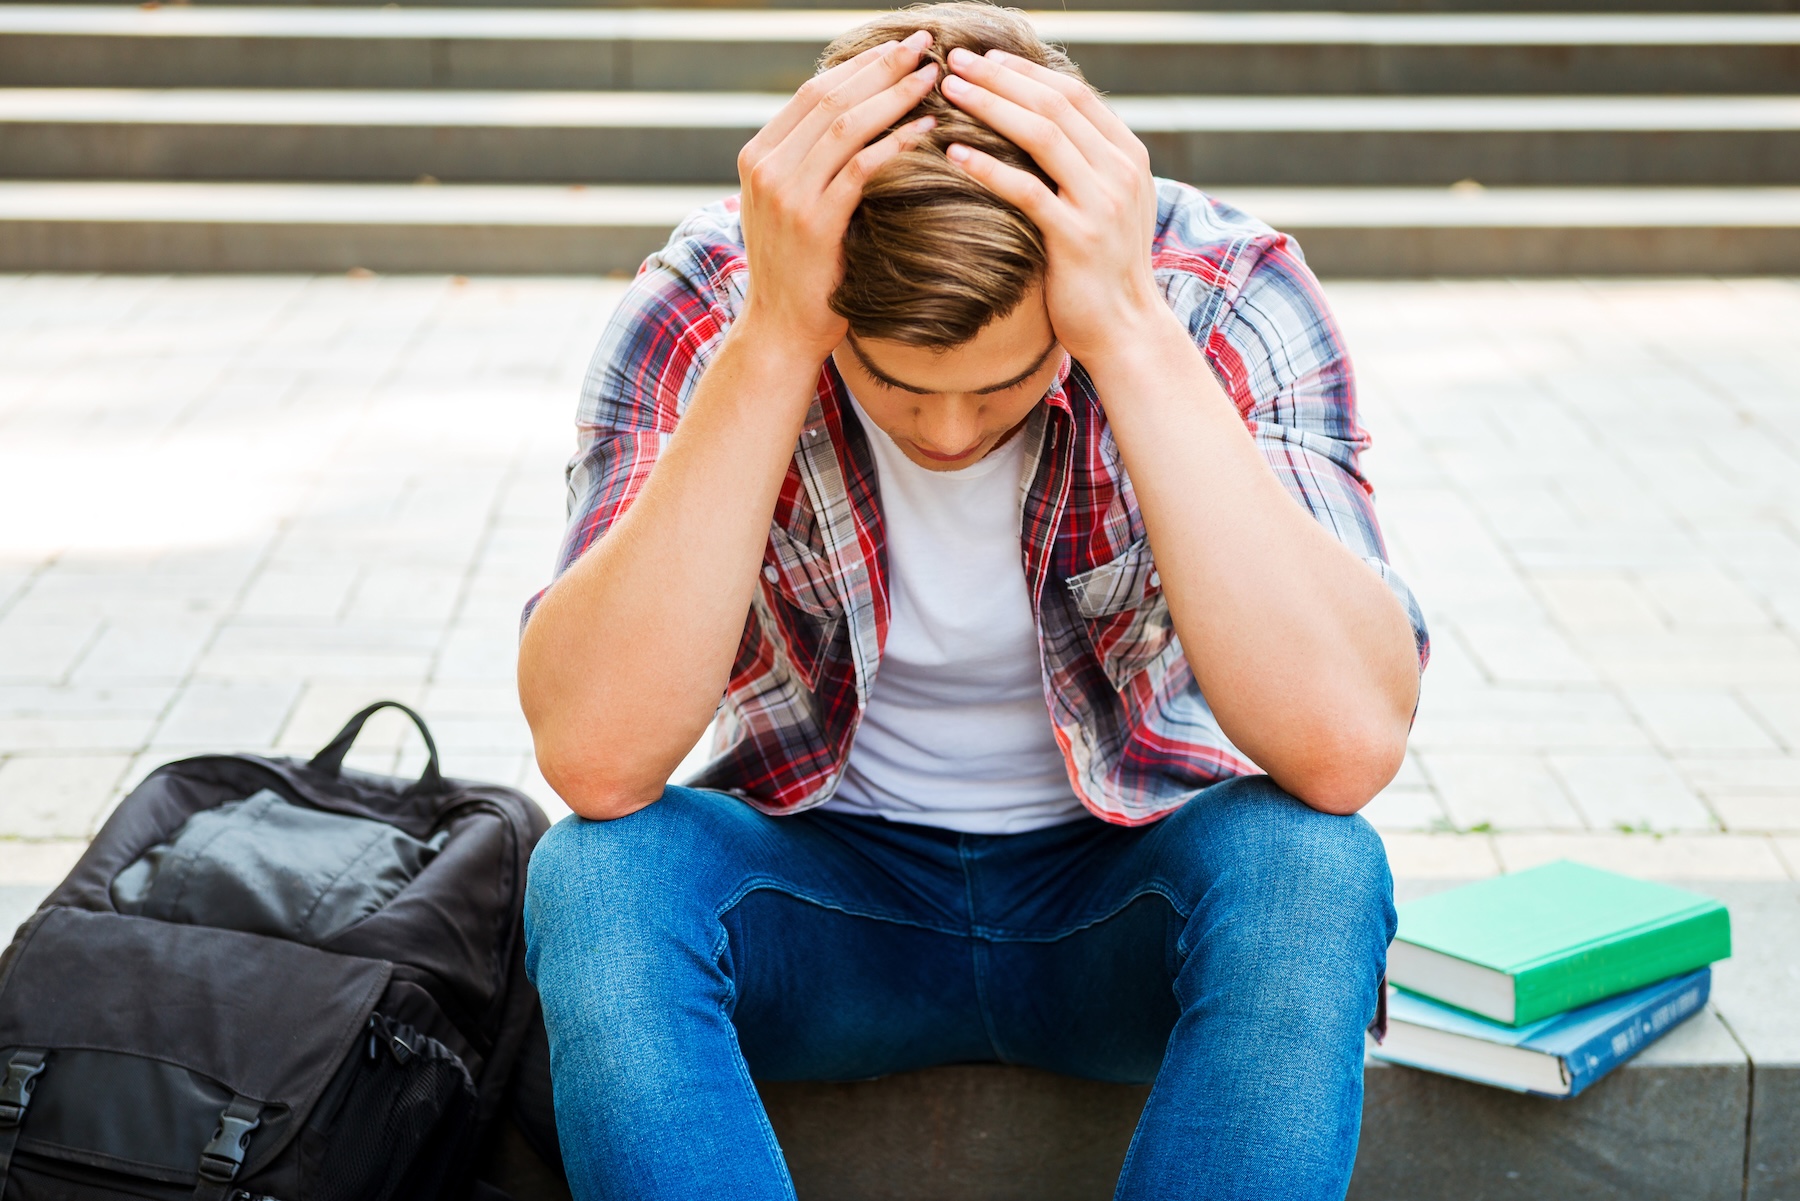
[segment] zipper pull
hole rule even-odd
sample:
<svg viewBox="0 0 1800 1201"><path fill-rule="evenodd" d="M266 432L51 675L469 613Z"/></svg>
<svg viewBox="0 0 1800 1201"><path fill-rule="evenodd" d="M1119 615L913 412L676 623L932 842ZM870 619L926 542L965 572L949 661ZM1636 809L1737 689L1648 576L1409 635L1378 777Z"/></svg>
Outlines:
<svg viewBox="0 0 1800 1201"><path fill-rule="evenodd" d="M410 1027L398 1026L389 1033L389 1050L398 1064L404 1066L415 1056L416 1050L409 1037L413 1032Z"/></svg>

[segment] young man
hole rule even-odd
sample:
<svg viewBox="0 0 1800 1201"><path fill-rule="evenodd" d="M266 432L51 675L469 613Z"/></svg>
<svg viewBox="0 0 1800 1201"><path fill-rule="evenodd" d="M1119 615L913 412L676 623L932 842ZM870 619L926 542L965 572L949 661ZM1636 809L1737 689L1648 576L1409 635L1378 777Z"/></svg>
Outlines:
<svg viewBox="0 0 1800 1201"><path fill-rule="evenodd" d="M544 775L574 810L534 855L527 911L529 966L544 998L564 1156L577 1197L791 1199L792 1186L752 1079L859 1079L953 1061L1004 1061L1106 1080L1156 1081L1119 1184L1120 1198L1333 1198L1345 1192L1359 1129L1363 1048L1394 923L1384 852L1358 810L1401 764L1426 646L1417 606L1387 566L1362 475L1349 364L1315 282L1283 236L1186 186L1152 179L1143 145L1021 18L973 3L895 13L851 34L740 156L741 197L692 216L640 273L601 342L584 393L561 575L527 614L519 683ZM715 717L712 757L687 788L664 781Z"/></svg>

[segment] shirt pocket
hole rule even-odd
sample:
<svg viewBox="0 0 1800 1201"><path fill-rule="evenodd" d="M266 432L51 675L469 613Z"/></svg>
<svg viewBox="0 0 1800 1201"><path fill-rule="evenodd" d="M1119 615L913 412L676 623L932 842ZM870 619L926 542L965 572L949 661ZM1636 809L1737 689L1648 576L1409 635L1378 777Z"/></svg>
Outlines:
<svg viewBox="0 0 1800 1201"><path fill-rule="evenodd" d="M836 619L842 614L829 556L799 540L778 525L772 525L762 571L764 578L780 596L805 613L820 619Z"/></svg>
<svg viewBox="0 0 1800 1201"><path fill-rule="evenodd" d="M816 688L844 628L844 612L835 583L835 576L829 556L807 545L777 525L773 525L761 572L764 583L757 605L768 628L780 641L783 656L799 681L808 689Z"/></svg>
<svg viewBox="0 0 1800 1201"><path fill-rule="evenodd" d="M1147 538L1141 538L1108 563L1067 578L1064 582L1077 613L1082 617L1099 663L1115 689L1123 690L1135 676L1178 650L1170 614Z"/></svg>

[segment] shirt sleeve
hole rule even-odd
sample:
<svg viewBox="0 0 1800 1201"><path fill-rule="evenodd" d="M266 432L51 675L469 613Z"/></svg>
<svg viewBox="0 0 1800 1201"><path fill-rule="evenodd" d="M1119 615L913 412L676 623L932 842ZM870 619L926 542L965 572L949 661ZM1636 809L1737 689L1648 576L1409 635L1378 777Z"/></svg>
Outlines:
<svg viewBox="0 0 1800 1201"><path fill-rule="evenodd" d="M1224 389L1236 404L1263 455L1287 491L1331 534L1377 572L1404 606L1412 627L1421 670L1429 659L1429 636L1420 605L1409 586L1391 566L1374 508L1371 485L1361 472L1360 457L1371 441L1356 419L1354 368L1318 282L1289 238L1277 232L1251 238L1232 263L1209 322L1197 308L1194 332Z"/></svg>
<svg viewBox="0 0 1800 1201"><path fill-rule="evenodd" d="M572 566L630 508L672 435L679 417L729 325L729 317L720 309L716 270L695 269L709 257L704 247L684 243L680 230L668 248L646 261L608 321L585 375L577 416L577 448L566 469L568 517L552 579ZM541 590L526 603L521 630L545 593Z"/></svg>

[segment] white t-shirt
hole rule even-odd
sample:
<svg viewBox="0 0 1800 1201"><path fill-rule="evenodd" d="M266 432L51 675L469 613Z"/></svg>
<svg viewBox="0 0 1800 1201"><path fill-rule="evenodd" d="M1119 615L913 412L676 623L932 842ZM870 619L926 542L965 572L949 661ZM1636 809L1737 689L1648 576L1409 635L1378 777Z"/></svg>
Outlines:
<svg viewBox="0 0 1800 1201"><path fill-rule="evenodd" d="M873 451L879 481L887 552L890 622L880 667L839 788L823 808L974 833L1022 833L1083 817L1051 728L1018 534L1025 441L1017 435L973 465L950 473L920 468L856 405Z"/></svg>

